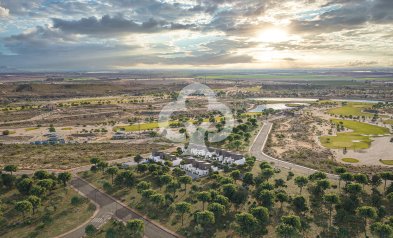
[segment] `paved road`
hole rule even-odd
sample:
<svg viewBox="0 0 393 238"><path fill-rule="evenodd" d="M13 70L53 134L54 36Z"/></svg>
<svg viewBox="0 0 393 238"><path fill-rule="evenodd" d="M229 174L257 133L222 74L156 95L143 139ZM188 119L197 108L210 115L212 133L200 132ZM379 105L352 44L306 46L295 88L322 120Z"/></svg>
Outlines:
<svg viewBox="0 0 393 238"><path fill-rule="evenodd" d="M103 192L97 189L92 185L86 181L76 176L71 182L71 184L74 188L99 206L99 210L92 220L85 224L72 231L59 237L66 238L78 238L82 237L85 233L85 227L90 224L92 224L98 228L105 224L109 220L112 218L116 218L121 220L126 221L130 219L140 219L144 221L145 225L145 237L152 238L172 238L181 237L181 236L142 216L143 215L138 214L119 201Z"/></svg>
<svg viewBox="0 0 393 238"><path fill-rule="evenodd" d="M265 121L263 126L259 132L252 145L249 152L256 157L257 160L262 161L274 162L275 166L281 168L292 170L294 172L300 173L305 175L309 175L319 171L317 170L299 165L292 163L276 159L267 155L262 151L267 141L269 135L272 129L273 123L268 121ZM338 179L338 176L333 174L326 174L331 179Z"/></svg>

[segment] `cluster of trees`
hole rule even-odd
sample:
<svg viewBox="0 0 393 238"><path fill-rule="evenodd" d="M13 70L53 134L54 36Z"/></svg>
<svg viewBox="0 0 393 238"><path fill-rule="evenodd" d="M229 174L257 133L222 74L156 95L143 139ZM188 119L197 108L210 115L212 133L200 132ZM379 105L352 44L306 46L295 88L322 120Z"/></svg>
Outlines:
<svg viewBox="0 0 393 238"><path fill-rule="evenodd" d="M370 177L364 174L351 174L341 167L334 169L340 178L337 185L327 178L326 174L318 172L308 176L296 176L290 171L285 179L275 177L281 171L272 167L268 162L262 162L259 166L260 171L256 174L251 172L248 167L231 168L223 173L211 173L208 178L203 178L204 184L199 186L179 168L171 169L166 165L152 163L146 164L139 164L134 168L122 170L116 167L110 167L103 171L111 175L114 186L122 186L135 187L138 192L142 196L140 209L155 217L176 214L183 227L182 232L188 236L199 236L203 234L214 234L216 230L231 228L242 237L259 237L267 234L269 226L274 226L276 234L281 237L293 237L302 236L311 225L320 227L320 237L358 237L362 232L368 235L371 231L376 237L388 237L393 235L393 185L389 181L393 180L393 174L388 172L377 174ZM288 184L291 179L298 188L295 195L288 192Z"/></svg>
<svg viewBox="0 0 393 238"><path fill-rule="evenodd" d="M23 218L30 214L35 214L36 210L41 206L41 201L49 195L60 185L65 187L67 183L71 178L71 174L67 172L56 174L47 172L42 170L36 171L32 177L26 175L16 176L14 174L17 170L17 166L13 165L6 165L3 169L0 179L0 189L4 189L9 190L16 188L21 195L22 199L18 201L15 201L15 210L21 214Z"/></svg>
<svg viewBox="0 0 393 238"><path fill-rule="evenodd" d="M111 226L105 232L105 237L108 238L116 238L123 237L136 238L140 238L144 237L144 223L142 220L136 219L131 219L125 223L121 221L113 220ZM85 232L88 237L96 237L98 231L93 225L89 225L85 227Z"/></svg>
<svg viewBox="0 0 393 238"><path fill-rule="evenodd" d="M228 136L226 140L228 142L227 145L228 148L231 149L239 150L240 149L248 143L250 142L251 134L252 131L256 129L258 125L257 123L257 119L250 117L248 117L246 122L243 121L243 119L238 119L238 123L240 124L233 128L232 134Z"/></svg>

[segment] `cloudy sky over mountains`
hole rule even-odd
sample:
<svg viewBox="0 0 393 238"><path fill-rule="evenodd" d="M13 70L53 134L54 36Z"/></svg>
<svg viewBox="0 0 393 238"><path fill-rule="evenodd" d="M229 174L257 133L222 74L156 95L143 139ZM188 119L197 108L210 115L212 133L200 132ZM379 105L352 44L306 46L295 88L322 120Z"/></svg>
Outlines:
<svg viewBox="0 0 393 238"><path fill-rule="evenodd" d="M0 66L25 70L112 70L139 68L210 68L214 69L227 68L233 69L250 68L299 68L344 67L393 67L393 0L193 0L20 0L0 0Z"/></svg>

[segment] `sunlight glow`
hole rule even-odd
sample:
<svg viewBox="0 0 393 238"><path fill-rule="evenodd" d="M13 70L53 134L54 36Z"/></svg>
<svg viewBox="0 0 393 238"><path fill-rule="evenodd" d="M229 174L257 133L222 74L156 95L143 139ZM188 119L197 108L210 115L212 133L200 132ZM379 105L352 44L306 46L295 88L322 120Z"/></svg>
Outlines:
<svg viewBox="0 0 393 238"><path fill-rule="evenodd" d="M289 36L287 32L281 29L275 28L268 28L270 29L263 30L258 36L258 40L262 42L280 42L289 40Z"/></svg>

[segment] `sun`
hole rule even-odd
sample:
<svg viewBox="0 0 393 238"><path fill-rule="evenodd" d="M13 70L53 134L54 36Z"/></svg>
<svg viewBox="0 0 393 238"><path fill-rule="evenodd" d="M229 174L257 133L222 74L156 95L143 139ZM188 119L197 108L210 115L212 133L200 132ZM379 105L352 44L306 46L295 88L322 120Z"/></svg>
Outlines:
<svg viewBox="0 0 393 238"><path fill-rule="evenodd" d="M289 40L289 36L287 32L284 30L276 28L268 28L270 29L263 30L257 37L259 41L264 42L280 42Z"/></svg>

